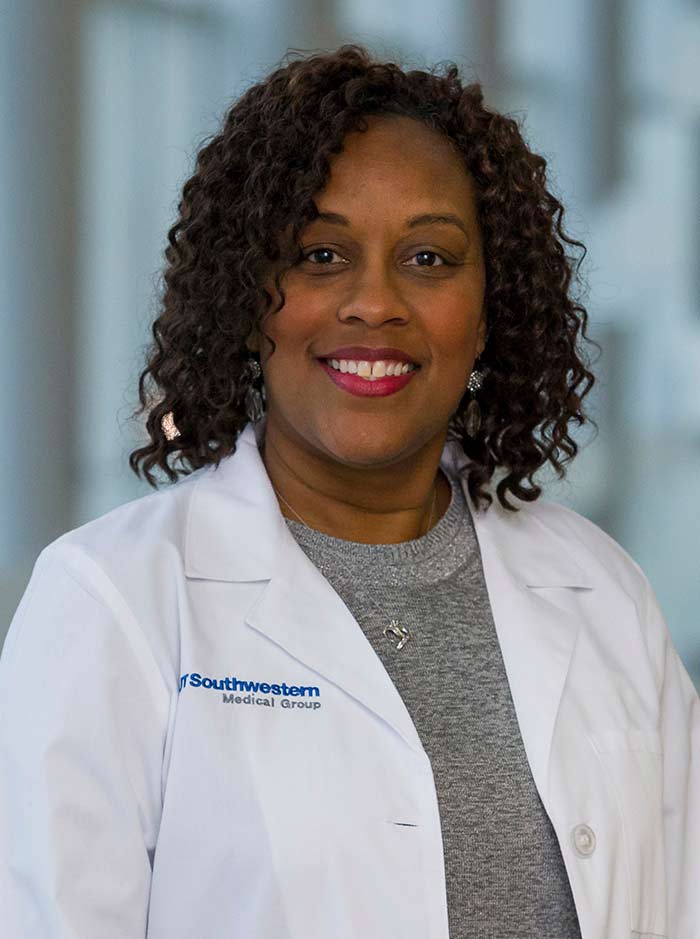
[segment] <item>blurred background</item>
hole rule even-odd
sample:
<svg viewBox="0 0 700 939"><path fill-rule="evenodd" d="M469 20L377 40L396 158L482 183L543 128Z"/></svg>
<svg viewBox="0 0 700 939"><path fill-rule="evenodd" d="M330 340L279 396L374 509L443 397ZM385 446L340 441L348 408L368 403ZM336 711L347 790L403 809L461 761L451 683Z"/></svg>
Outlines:
<svg viewBox="0 0 700 939"><path fill-rule="evenodd" d="M136 384L156 305L166 232L175 219L180 188L193 169L196 150L216 131L225 108L253 82L264 77L290 48L306 53L358 41L383 57L423 69L446 59L459 64L465 81L482 81L487 104L520 120L530 146L548 159L550 187L566 205L565 229L589 248L583 267L592 335L603 347L596 388L586 402L601 431L573 432L583 448L563 484L543 471L545 496L573 507L608 531L641 565L656 591L679 653L700 688L700 70L700 1L692 0L382 0L97 0L2 0L0 7L0 172L3 184L0 230L0 427L0 644L41 549L63 532L151 490L128 470L127 455L142 434L128 417L136 402Z"/></svg>

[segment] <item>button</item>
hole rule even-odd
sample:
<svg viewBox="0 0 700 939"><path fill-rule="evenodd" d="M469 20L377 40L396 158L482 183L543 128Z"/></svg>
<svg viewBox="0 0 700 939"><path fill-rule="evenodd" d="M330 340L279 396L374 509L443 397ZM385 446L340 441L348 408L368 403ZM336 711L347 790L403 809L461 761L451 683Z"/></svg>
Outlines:
<svg viewBox="0 0 700 939"><path fill-rule="evenodd" d="M572 839L575 851L581 857L589 857L595 851L596 843L595 835L592 829L586 824L579 824L572 829Z"/></svg>

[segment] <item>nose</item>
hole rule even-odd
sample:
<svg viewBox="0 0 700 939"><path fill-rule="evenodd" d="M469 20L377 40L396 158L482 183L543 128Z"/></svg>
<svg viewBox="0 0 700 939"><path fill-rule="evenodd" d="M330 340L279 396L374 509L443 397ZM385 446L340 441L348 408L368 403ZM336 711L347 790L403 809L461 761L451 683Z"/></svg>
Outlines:
<svg viewBox="0 0 700 939"><path fill-rule="evenodd" d="M399 325L409 322L410 314L408 304L383 264L367 265L358 273L338 309L337 317L340 322L361 322L370 327L379 327L387 323Z"/></svg>

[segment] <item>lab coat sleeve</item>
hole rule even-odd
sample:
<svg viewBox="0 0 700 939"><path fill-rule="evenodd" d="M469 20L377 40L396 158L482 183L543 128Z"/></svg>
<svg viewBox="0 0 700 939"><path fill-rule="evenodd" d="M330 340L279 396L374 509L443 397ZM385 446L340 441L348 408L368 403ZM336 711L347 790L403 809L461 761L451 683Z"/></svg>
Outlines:
<svg viewBox="0 0 700 939"><path fill-rule="evenodd" d="M60 545L60 539L41 552L8 632L0 661L0 932L4 939L140 939L146 936L150 882L161 807L161 767L170 696L141 628L105 573L80 547Z"/></svg>
<svg viewBox="0 0 700 939"><path fill-rule="evenodd" d="M657 599L648 581L646 581L646 622L660 685L660 730L662 741L664 772L664 797L663 801L665 854L667 883L667 934L674 939L698 939L700 931L700 699L673 643Z"/></svg>

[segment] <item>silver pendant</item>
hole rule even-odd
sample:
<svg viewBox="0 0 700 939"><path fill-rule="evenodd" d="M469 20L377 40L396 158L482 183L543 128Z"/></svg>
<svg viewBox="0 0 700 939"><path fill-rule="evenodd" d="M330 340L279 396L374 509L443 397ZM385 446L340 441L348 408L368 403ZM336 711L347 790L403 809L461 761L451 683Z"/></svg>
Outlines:
<svg viewBox="0 0 700 939"><path fill-rule="evenodd" d="M398 651L403 648L410 638L410 633L408 629L402 626L400 626L397 620L393 619L387 627L383 631L384 636L392 642L397 639L399 640L395 647Z"/></svg>

